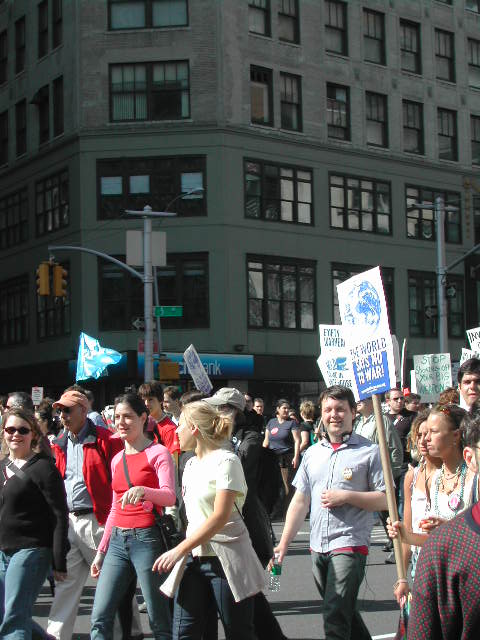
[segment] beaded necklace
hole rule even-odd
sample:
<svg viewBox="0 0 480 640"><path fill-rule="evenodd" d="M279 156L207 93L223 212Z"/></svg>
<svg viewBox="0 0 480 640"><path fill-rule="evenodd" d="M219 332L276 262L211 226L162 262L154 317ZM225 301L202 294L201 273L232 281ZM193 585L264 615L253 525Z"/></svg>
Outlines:
<svg viewBox="0 0 480 640"><path fill-rule="evenodd" d="M459 474L460 484L460 493L455 492L458 484L458 475L457 480L452 491L449 495L448 502L448 506L452 512L456 512L458 509L463 499L467 469L465 461L463 460ZM433 499L433 507L436 516L440 516L438 501L438 497L440 484L444 487L443 481L445 473L445 465L443 464L441 469L441 473L437 476L435 483L435 489Z"/></svg>

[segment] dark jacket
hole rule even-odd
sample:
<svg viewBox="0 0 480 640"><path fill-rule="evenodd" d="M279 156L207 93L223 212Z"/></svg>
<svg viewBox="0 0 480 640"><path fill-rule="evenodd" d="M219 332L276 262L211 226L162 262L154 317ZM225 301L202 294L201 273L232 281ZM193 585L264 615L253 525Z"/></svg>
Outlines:
<svg viewBox="0 0 480 640"><path fill-rule="evenodd" d="M42 453L37 453L21 468L22 476L14 475L7 479L6 470L9 459L5 458L0 463L0 548L4 551L42 547L51 548L53 552L53 569L63 572L67 571L66 556L69 548L68 535L68 512L64 484L52 458Z"/></svg>

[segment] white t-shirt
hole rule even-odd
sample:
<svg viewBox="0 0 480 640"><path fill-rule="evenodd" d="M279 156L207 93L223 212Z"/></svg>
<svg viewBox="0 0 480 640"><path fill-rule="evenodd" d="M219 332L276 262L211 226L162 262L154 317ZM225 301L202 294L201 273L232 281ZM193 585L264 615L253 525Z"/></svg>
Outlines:
<svg viewBox="0 0 480 640"><path fill-rule="evenodd" d="M197 530L213 512L216 493L220 490L228 490L237 492L232 512L241 511L247 494L247 487L241 463L236 454L225 449L218 449L209 453L200 459L195 456L187 461L183 475L182 491L188 523L187 536ZM215 555L212 548L208 543L197 547L192 550L192 555L197 556Z"/></svg>

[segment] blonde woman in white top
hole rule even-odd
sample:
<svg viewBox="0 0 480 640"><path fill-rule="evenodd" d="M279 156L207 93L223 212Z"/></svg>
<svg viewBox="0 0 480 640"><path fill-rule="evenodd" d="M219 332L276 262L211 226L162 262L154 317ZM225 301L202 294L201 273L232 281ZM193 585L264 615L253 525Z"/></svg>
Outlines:
<svg viewBox="0 0 480 640"><path fill-rule="evenodd" d="M227 448L232 426L231 419L218 413L209 403L203 400L184 406L177 431L182 451L195 449L196 456L188 461L183 475L182 490L188 522L186 539L175 548L163 554L155 561L153 569L164 573L174 569L161 590L170 595L175 594L173 640L196 640L202 637L213 597L224 627L226 640L254 640L253 615L253 596L261 590L265 581L263 569L251 545L249 536L240 514L246 496L247 488L241 464L237 456Z"/></svg>

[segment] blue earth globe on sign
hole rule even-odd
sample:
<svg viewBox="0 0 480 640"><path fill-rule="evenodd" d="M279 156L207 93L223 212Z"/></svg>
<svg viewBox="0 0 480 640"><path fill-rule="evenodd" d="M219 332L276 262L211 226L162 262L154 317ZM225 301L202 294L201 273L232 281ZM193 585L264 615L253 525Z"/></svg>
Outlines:
<svg viewBox="0 0 480 640"><path fill-rule="evenodd" d="M373 285L368 281L363 281L354 285L347 295L347 301L345 309L345 323L359 331L365 332L366 335L371 335L377 330L380 323L381 315L381 302L377 291Z"/></svg>

